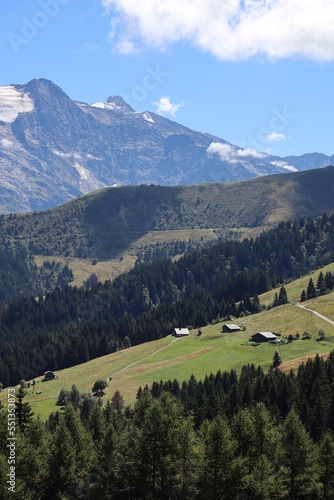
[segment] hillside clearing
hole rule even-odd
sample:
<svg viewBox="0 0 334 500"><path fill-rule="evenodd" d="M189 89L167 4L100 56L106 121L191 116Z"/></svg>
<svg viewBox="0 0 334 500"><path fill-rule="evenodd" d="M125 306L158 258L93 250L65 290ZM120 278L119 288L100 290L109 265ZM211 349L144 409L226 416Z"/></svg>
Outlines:
<svg viewBox="0 0 334 500"><path fill-rule="evenodd" d="M234 369L240 372L242 366L251 363L261 366L266 371L272 362L274 351L278 349L283 361L283 368L288 370L298 362L316 354L327 355L334 347L334 327L309 311L288 304L258 314L240 319L237 324L246 327L246 331L235 333L222 333L222 323L202 328L202 335L197 337L197 330L192 330L189 337L175 340L171 336L101 357L84 364L56 372L57 378L49 382L42 382L42 376L37 381L36 389L43 392L38 395L28 388L27 400L31 403L34 412L45 419L51 411L57 410L56 401L61 389L70 390L74 383L81 393L90 392L95 380L106 379L113 375L105 394L104 401L111 397L117 389L122 393L126 404L133 404L139 387L160 380L176 379L181 383L193 374L198 379L203 380L207 374ZM284 345L266 344L257 345L248 340L257 331L269 330L278 333L285 337L308 330L312 335L311 340L299 340ZM320 327L326 331L326 340L321 342L316 341ZM4 402L6 398L6 390L3 390L0 399ZM334 294L328 294L327 298L331 301Z"/></svg>

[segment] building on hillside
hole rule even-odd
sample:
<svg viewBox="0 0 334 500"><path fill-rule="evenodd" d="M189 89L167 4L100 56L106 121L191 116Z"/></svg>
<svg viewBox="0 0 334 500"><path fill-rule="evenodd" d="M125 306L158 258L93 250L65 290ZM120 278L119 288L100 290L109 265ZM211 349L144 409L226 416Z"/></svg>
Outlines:
<svg viewBox="0 0 334 500"><path fill-rule="evenodd" d="M187 328L176 328L175 327L174 332L172 335L176 337L180 337L189 336L189 329Z"/></svg>
<svg viewBox="0 0 334 500"><path fill-rule="evenodd" d="M223 332L231 332L229 333L240 331L241 329L238 325L234 324L226 324L224 325L223 326Z"/></svg>
<svg viewBox="0 0 334 500"><path fill-rule="evenodd" d="M43 381L53 380L55 377L55 376L54 372L50 371L46 371L44 374L44 378Z"/></svg>
<svg viewBox="0 0 334 500"><path fill-rule="evenodd" d="M277 339L276 335L271 332L258 332L251 337L251 340L255 342L265 342L274 341Z"/></svg>

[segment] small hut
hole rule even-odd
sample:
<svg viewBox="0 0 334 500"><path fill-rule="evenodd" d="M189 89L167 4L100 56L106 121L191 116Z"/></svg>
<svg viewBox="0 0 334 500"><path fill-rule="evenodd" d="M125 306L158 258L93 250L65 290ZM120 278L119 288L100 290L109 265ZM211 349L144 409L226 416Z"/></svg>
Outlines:
<svg viewBox="0 0 334 500"><path fill-rule="evenodd" d="M54 372L50 371L46 371L44 374L44 378L43 381L47 381L52 380L56 377L55 376Z"/></svg>

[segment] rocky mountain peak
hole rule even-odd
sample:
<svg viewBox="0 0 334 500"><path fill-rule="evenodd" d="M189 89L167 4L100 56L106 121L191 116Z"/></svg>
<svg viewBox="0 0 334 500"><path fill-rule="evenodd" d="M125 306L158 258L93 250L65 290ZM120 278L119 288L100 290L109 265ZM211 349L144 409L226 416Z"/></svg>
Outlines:
<svg viewBox="0 0 334 500"><path fill-rule="evenodd" d="M121 96L117 95L115 96L109 96L107 100L107 103L110 104L114 104L118 107L125 111L133 112L135 111Z"/></svg>

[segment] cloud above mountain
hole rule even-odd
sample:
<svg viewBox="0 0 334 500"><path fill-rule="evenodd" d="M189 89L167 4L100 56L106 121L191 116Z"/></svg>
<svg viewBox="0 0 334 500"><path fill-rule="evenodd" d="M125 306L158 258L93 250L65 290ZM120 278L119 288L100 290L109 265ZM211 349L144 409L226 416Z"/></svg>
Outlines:
<svg viewBox="0 0 334 500"><path fill-rule="evenodd" d="M262 159L268 156L264 153L253 150L249 148L243 149L239 149L226 143L212 142L207 149L207 154L210 156L217 153L222 161L226 161L231 163L235 163L244 159L248 159L252 158L257 159Z"/></svg>
<svg viewBox="0 0 334 500"><path fill-rule="evenodd" d="M283 58L299 56L316 60L330 61L334 59L334 2L330 0L209 0L167 0L112 0L102 0L102 4L112 17L112 27L111 38L119 36L123 47L131 47L131 51L142 44L163 49L169 45L181 41L187 42L224 60L232 60L247 59L254 56L266 56L270 58ZM113 29L116 24L120 30ZM119 41L115 40L116 46Z"/></svg>
<svg viewBox="0 0 334 500"><path fill-rule="evenodd" d="M266 138L268 142L272 142L276 143L286 139L286 137L284 133L279 133L275 131L270 134L268 134Z"/></svg>
<svg viewBox="0 0 334 500"><path fill-rule="evenodd" d="M184 102L177 104L173 104L168 96L162 96L158 102L153 102L153 106L154 105L158 107L157 112L158 114L163 115L170 115L174 117L176 117L177 112L181 106L184 106Z"/></svg>

